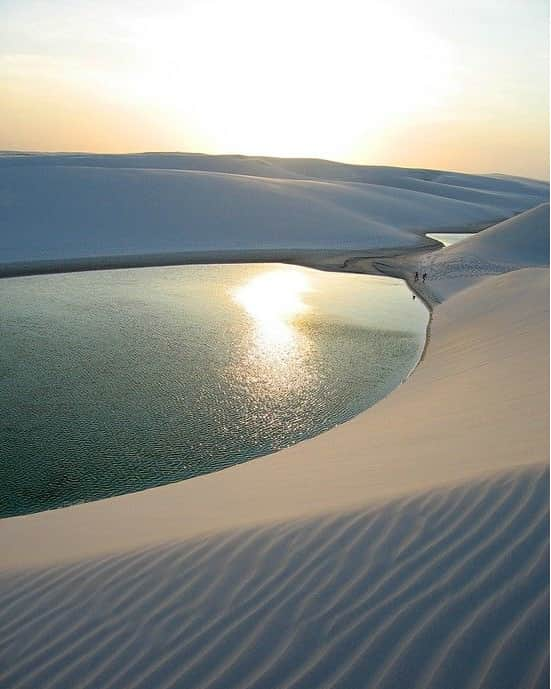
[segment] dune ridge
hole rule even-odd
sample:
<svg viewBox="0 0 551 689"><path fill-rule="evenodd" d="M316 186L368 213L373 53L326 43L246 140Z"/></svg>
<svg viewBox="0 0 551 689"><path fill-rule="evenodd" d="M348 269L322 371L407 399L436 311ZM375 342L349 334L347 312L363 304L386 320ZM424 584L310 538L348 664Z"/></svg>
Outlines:
<svg viewBox="0 0 551 689"><path fill-rule="evenodd" d="M488 277L526 268L546 268L549 264L549 226L550 208L549 203L542 203L509 219L490 226L457 243L435 251L421 252L376 261L374 265L383 272L397 274L404 277L429 304L436 304ZM412 278L415 271L428 273L428 282L413 283ZM361 268L367 262L355 258L354 265Z"/></svg>
<svg viewBox="0 0 551 689"><path fill-rule="evenodd" d="M24 571L1 577L0 687L23 688L168 687L241 688L382 687L528 689L546 686L548 544L545 540L548 515L548 471L540 465L402 498L361 510L216 535L48 569Z"/></svg>
<svg viewBox="0 0 551 689"><path fill-rule="evenodd" d="M89 260L146 255L154 257L187 253L243 251L301 252L308 251L344 251L422 247L432 243L422 236L426 231L469 226L479 228L548 200L549 186L542 182L414 169L348 165L327 161L176 154L109 155L65 154L4 154L0 156L0 267L16 263L47 261L61 262Z"/></svg>
<svg viewBox="0 0 551 689"><path fill-rule="evenodd" d="M512 267L516 269L529 266L543 266L548 265L549 257L549 203L544 203L475 234L459 244L446 247L432 257L440 263L448 263L456 256L474 256L500 266L502 272L507 267Z"/></svg>

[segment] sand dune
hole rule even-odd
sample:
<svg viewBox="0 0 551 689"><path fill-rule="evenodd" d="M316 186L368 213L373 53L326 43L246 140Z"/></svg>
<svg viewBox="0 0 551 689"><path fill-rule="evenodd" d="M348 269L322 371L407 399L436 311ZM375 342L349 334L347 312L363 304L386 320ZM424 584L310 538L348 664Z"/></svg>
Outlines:
<svg viewBox="0 0 551 689"><path fill-rule="evenodd" d="M346 424L269 457L178 484L60 510L4 520L0 532L0 689L202 689L370 689L542 689L549 686L548 580L549 576L548 475L549 270L543 250L548 240L548 211L542 206L492 228L456 248L388 260L386 267L410 278L415 267L432 265L427 285L417 285L434 308L430 337L423 361L408 380L384 400ZM204 235L207 241L278 246L292 240L320 248L420 246L420 228L445 227L508 215L546 200L548 185L521 179L332 164L328 162L214 157L150 156L127 157L128 170L120 169L121 158L64 156L0 156L0 201L4 210L3 255L18 260L58 256L59 246L91 256L111 237L113 252L154 245L158 253ZM356 261L352 268L372 270L374 261ZM214 189L220 211L210 212ZM252 177L251 169L272 169ZM219 224L226 213L231 225Z"/></svg>
<svg viewBox="0 0 551 689"><path fill-rule="evenodd" d="M427 272L429 281L425 284L418 282L415 286L430 303L439 303L447 297L489 276L529 267L547 267L549 263L549 203L544 203L502 222L489 227L458 243L439 250L409 255L376 263L383 271L397 267L404 272L409 281L416 270L421 274Z"/></svg>
<svg viewBox="0 0 551 689"><path fill-rule="evenodd" d="M428 242L420 236L427 230L490 224L548 199L549 188L543 183L417 170L347 165L326 161L170 154L94 156L90 155L5 155L0 155L0 265L15 262L187 252L246 250L359 250L422 246Z"/></svg>
<svg viewBox="0 0 551 689"><path fill-rule="evenodd" d="M462 193L490 199L494 193L503 199L516 195L525 201L531 197L533 205L549 196L549 186L547 182L512 176L495 174L483 175L425 169L362 165L319 159L185 153L92 154L80 153L26 153L0 152L0 166L45 166L119 168L140 169L193 170L282 179L315 179L329 181L358 182L400 187L404 184L424 183L425 189L442 195Z"/></svg>
<svg viewBox="0 0 551 689"><path fill-rule="evenodd" d="M152 687L257 688L370 687L523 689L547 686L548 472L535 467L445 489L421 493L364 510L228 533L66 566L6 576L1 580L0 687L83 688Z"/></svg>
<svg viewBox="0 0 551 689"><path fill-rule="evenodd" d="M503 272L508 267L520 268L520 267L549 265L549 204L545 203L475 234L463 242L445 248L433 257L435 263L450 264L457 257L471 256L498 266L502 269L495 272Z"/></svg>

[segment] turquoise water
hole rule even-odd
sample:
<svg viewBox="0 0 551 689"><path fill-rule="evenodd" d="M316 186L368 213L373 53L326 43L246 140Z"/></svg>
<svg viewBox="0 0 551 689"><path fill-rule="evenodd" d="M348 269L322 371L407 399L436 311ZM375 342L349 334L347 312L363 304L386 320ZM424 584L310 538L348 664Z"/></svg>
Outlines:
<svg viewBox="0 0 551 689"><path fill-rule="evenodd" d="M14 278L0 281L1 346L0 351L0 516L33 512L135 491L204 474L278 450L345 421L386 395L415 365L423 345L428 314L400 280L330 273L274 264L147 268Z"/></svg>

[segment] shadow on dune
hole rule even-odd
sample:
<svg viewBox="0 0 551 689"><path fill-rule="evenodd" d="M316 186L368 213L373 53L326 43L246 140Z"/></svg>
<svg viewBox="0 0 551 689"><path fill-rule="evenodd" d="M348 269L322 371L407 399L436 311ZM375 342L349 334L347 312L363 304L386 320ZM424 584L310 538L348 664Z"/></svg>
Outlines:
<svg viewBox="0 0 551 689"><path fill-rule="evenodd" d="M4 575L0 581L0 687L72 688L119 687L299 688L332 687L516 689L548 686L548 471L541 466L404 498L360 511L230 533L55 568Z"/></svg>

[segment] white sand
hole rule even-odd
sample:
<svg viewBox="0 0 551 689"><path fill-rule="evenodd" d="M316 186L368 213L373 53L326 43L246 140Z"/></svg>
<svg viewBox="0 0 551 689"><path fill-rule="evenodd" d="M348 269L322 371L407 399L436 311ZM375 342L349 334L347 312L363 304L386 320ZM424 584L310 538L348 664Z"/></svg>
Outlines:
<svg viewBox="0 0 551 689"><path fill-rule="evenodd" d="M0 264L38 260L64 261L90 257L129 256L183 252L272 250L276 251L336 249L344 250L422 246L430 243L419 235L429 230L487 224L548 200L549 186L539 182L434 171L347 165L327 161L163 154L135 156L4 155L0 155Z"/></svg>
<svg viewBox="0 0 551 689"><path fill-rule="evenodd" d="M384 259L376 263L383 271L404 272L409 282L416 269L421 274L427 271L428 279L426 283L419 283L414 286L430 303L439 303L449 296L492 274L498 274L526 267L547 267L549 263L549 204L545 203L473 235L467 239L438 251L423 252L389 261ZM361 267L362 262L358 260L357 264Z"/></svg>
<svg viewBox="0 0 551 689"><path fill-rule="evenodd" d="M207 687L225 689L252 687L271 689L321 687L411 689L482 687L500 689L527 689L546 686L546 636L548 628L547 472L533 468L394 501L381 506L219 535L3 578L0 589L2 610L0 687L44 689Z"/></svg>
<svg viewBox="0 0 551 689"><path fill-rule="evenodd" d="M548 477L548 268L528 267L516 271L512 249L503 275L464 274L456 291L434 287L437 302L426 356L412 376L386 399L342 426L272 456L178 484L62 510L3 520L0 533L4 573L0 579L0 687L153 687L364 688L494 687L500 689L548 686ZM397 272L406 264L400 258L390 266Z"/></svg>

